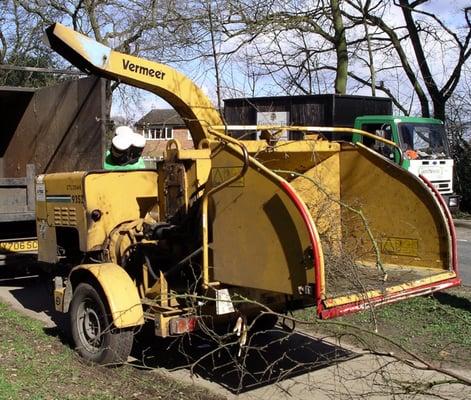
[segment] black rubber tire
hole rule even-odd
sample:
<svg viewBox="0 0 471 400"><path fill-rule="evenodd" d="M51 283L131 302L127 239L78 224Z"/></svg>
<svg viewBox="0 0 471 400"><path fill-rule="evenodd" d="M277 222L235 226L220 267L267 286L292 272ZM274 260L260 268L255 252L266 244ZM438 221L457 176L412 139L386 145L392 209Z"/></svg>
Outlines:
<svg viewBox="0 0 471 400"><path fill-rule="evenodd" d="M74 291L69 311L72 335L76 350L82 357L88 361L103 365L119 365L126 362L132 348L134 332L131 330L122 330L113 327L110 316L101 295L93 286L87 283L80 283Z"/></svg>

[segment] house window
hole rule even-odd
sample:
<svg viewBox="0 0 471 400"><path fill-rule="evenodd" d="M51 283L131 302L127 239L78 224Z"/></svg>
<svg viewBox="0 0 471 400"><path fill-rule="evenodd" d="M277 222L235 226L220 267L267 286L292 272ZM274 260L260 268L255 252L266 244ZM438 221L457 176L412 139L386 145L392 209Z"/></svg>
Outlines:
<svg viewBox="0 0 471 400"><path fill-rule="evenodd" d="M173 129L170 127L166 127L162 128L150 128L144 129L143 134L147 141L148 140L166 140L173 139Z"/></svg>

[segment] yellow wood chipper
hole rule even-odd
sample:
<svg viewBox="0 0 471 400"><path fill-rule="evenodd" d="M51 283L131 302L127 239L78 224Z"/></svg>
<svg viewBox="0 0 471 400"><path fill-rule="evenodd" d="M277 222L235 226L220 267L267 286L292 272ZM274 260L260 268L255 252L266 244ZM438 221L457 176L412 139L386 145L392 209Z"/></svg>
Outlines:
<svg viewBox="0 0 471 400"><path fill-rule="evenodd" d="M36 181L38 260L55 267L55 309L70 315L72 335L79 353L89 360L104 364L124 362L131 350L134 330L146 322L153 324L157 336L183 334L220 319L243 321L255 312L312 306L319 318L328 318L458 285L455 235L452 219L439 194L425 181L411 174L389 160L360 144L322 140L319 133L326 129L311 127L283 127L279 129L304 131L305 139L298 141L278 141L272 133L265 141L240 141L226 134L233 128L224 125L222 118L203 92L191 80L168 66L117 52L59 24L47 28L47 36L52 48L83 71L151 91L169 102L185 121L193 139L195 149L183 149L175 139L168 143L165 157L153 170L75 172L40 175ZM262 131L273 131L273 127L255 127Z"/></svg>

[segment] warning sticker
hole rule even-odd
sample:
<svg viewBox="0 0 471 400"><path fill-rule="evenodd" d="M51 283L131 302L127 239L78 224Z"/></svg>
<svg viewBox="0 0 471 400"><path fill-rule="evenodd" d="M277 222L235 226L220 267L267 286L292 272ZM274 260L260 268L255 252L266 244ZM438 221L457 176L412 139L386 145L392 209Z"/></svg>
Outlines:
<svg viewBox="0 0 471 400"><path fill-rule="evenodd" d="M418 239L402 238L396 238L392 237L382 239L381 244L381 250L383 254L418 257Z"/></svg>
<svg viewBox="0 0 471 400"><path fill-rule="evenodd" d="M223 183L233 177L238 175L241 171L241 167L216 167L211 169L211 182L213 186L216 186ZM233 182L228 186L232 187L244 187L245 185L243 177Z"/></svg>
<svg viewBox="0 0 471 400"><path fill-rule="evenodd" d="M228 289L221 289L216 291L216 313L217 315L221 315L231 313L235 312Z"/></svg>
<svg viewBox="0 0 471 400"><path fill-rule="evenodd" d="M41 175L37 177L36 182L36 201L46 201L46 195L44 179L44 175Z"/></svg>

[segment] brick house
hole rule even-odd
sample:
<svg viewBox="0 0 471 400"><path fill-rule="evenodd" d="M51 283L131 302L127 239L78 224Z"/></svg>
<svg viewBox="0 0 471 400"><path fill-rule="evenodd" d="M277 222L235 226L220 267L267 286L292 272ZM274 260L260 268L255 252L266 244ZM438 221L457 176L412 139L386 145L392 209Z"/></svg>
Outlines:
<svg viewBox="0 0 471 400"><path fill-rule="evenodd" d="M137 132L142 134L146 139L146 143L143 154L144 158L154 158L159 159L164 153L167 143L171 139L177 139L184 149L193 148L193 142L190 134L184 122L177 112L173 109L153 109L135 123L135 128Z"/></svg>

